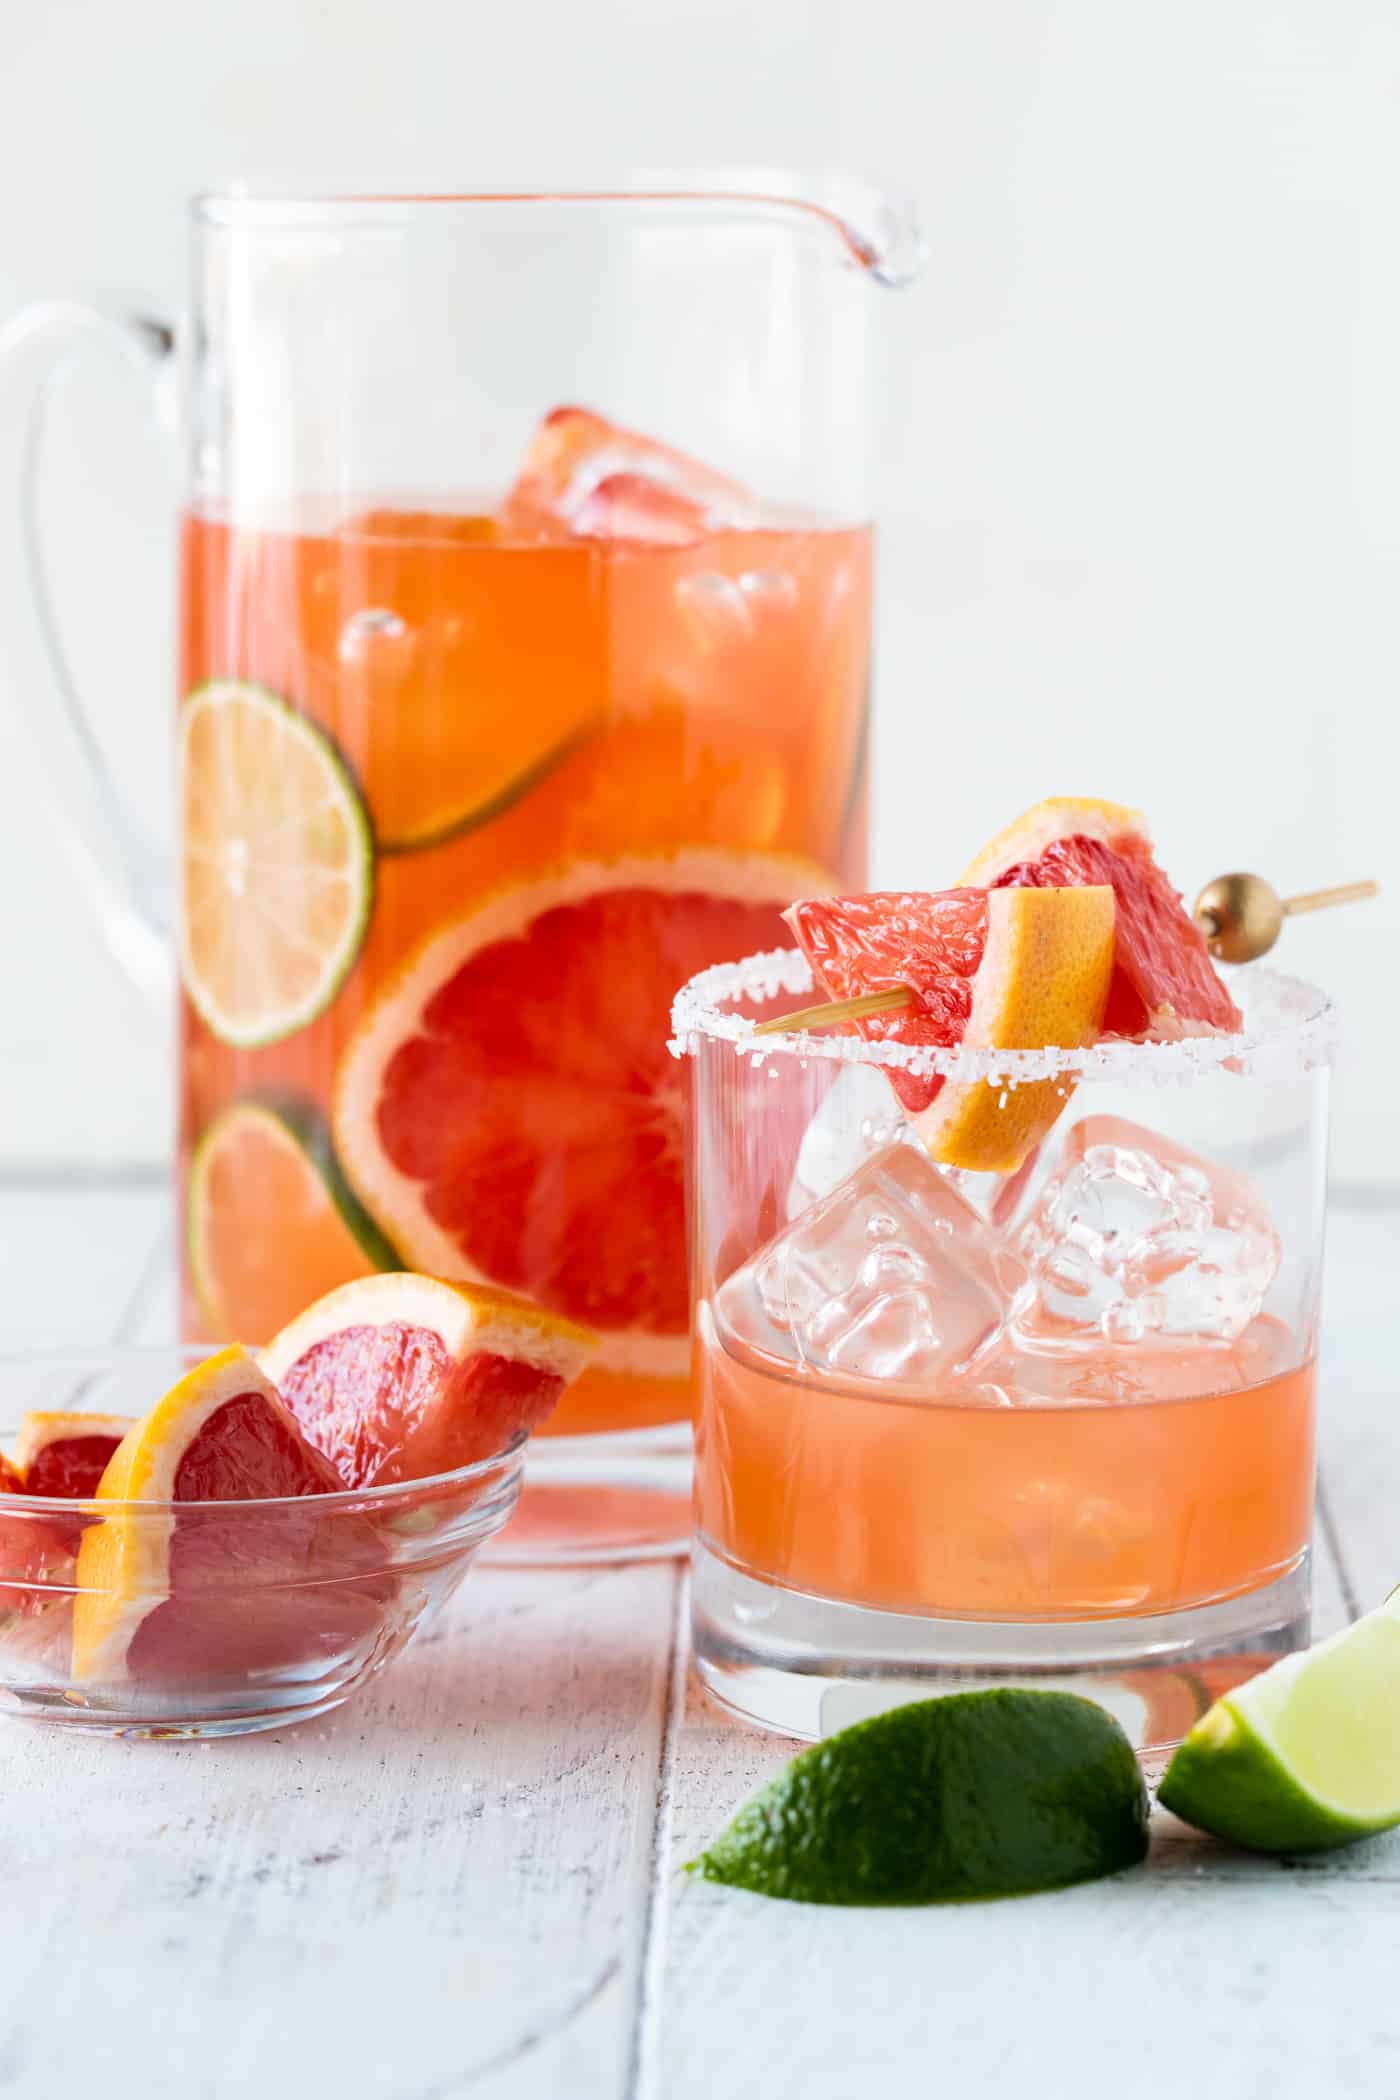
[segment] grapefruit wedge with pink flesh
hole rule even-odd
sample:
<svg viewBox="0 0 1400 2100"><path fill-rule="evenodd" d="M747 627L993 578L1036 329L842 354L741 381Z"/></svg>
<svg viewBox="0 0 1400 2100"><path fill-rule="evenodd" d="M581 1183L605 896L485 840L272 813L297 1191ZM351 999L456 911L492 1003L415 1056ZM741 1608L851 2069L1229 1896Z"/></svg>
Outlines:
<svg viewBox="0 0 1400 2100"><path fill-rule="evenodd" d="M914 994L913 1010L868 1017L855 1024L868 1040L901 1042L920 1047L1004 1050L1082 1047L1098 1038L1114 962L1114 896L1104 885L1069 889L953 890L935 894L889 893L799 902L785 915L821 987L834 1000L900 987ZM1015 1086L890 1069L887 1075L916 1132L938 1164L1008 1174L1021 1165L1058 1117L1072 1087L1063 1074Z"/></svg>
<svg viewBox="0 0 1400 2100"><path fill-rule="evenodd" d="M705 966L785 944L781 910L790 898L834 887L823 871L798 857L701 850L584 864L501 893L431 937L371 1009L341 1060L332 1115L337 1154L359 1200L414 1268L438 1277L493 1284L599 1333L597 1356L564 1404L575 1426L596 1380L624 1417L632 1403L616 1389L641 1380L672 1381L653 1420L684 1414L689 1353L684 1178L685 1072L667 1052L670 1003L678 986Z"/></svg>
<svg viewBox="0 0 1400 2100"><path fill-rule="evenodd" d="M753 500L742 486L682 452L577 406L560 406L546 415L533 434L519 475L502 508L500 522L505 532L531 536L569 532L592 537L623 537L671 542L698 537L707 528L755 523Z"/></svg>
<svg viewBox="0 0 1400 2100"><path fill-rule="evenodd" d="M1121 1036L1170 1036L1239 1028L1242 1016L1213 965L1204 938L1154 855L1146 822L1140 812L1114 803L1064 796L1039 803L994 838L963 871L961 883L992 888L1107 884L1113 888L1116 906L1116 960L1103 1025L1105 1033Z"/></svg>
<svg viewBox="0 0 1400 2100"><path fill-rule="evenodd" d="M0 1454L0 1496L6 1505L0 1508L0 1628L9 1620L34 1617L48 1606L62 1605L71 1586L75 1541L69 1537L65 1523L24 1510L25 1482L17 1467ZM12 1515L11 1497L21 1504Z"/></svg>
<svg viewBox="0 0 1400 2100"><path fill-rule="evenodd" d="M17 1431L13 1457L26 1493L42 1497L87 1498L96 1495L103 1474L118 1445L134 1425L130 1417L93 1415L62 1411L32 1411L24 1416Z"/></svg>
<svg viewBox="0 0 1400 2100"><path fill-rule="evenodd" d="M339 1651L378 1606L353 1580L372 1564L377 1550L369 1523L340 1511L323 1515L314 1499L342 1491L336 1470L308 1441L270 1382L247 1351L231 1346L188 1372L124 1438L105 1469L94 1503L113 1505L84 1532L78 1554L73 1626L73 1674L77 1680L120 1681L130 1678L208 1678L313 1663L318 1655Z"/></svg>
<svg viewBox="0 0 1400 2100"><path fill-rule="evenodd" d="M387 1274L345 1285L329 1294L288 1325L261 1354L260 1361L312 1444L329 1460L346 1487L378 1486L439 1475L493 1456L545 1418L592 1353L594 1337L575 1324L504 1293L410 1274Z"/></svg>

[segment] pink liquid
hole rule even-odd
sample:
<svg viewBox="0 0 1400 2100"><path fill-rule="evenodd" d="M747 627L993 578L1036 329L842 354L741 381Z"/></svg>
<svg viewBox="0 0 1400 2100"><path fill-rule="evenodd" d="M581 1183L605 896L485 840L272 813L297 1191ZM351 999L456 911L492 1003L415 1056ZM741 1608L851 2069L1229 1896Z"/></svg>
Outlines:
<svg viewBox="0 0 1400 2100"><path fill-rule="evenodd" d="M921 1396L892 1397L802 1373L747 1345L722 1346L706 1310L697 1351L697 1509L699 1529L713 1550L745 1573L806 1592L886 1609L1021 1621L1168 1612L1262 1587L1293 1566L1309 1539L1314 1467L1314 1366L1311 1361L1243 1384L1238 1373L1280 1361L1287 1337L1275 1321L1258 1320L1236 1346L1137 1353L1145 1389L1175 1396L983 1406ZM1122 1372L1126 1352L1104 1346L1074 1361L1073 1385L1081 1393Z"/></svg>

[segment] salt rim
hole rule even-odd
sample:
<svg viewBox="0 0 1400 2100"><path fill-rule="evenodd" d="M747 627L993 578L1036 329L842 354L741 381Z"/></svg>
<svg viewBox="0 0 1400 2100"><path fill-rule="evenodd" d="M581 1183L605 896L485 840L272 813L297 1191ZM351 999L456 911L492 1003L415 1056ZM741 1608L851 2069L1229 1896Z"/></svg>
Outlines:
<svg viewBox="0 0 1400 2100"><path fill-rule="evenodd" d="M724 1010L725 1003L743 997L764 1000L785 992L797 998L816 989L810 968L799 950L781 948L705 969L680 989L673 1004L670 1052L679 1059L695 1053L701 1040L726 1041L761 1065L771 1054L866 1064L965 1082L999 1082L1009 1087L1064 1075L1155 1087L1191 1083L1226 1066L1236 1075L1302 1073L1331 1063L1337 1040L1337 1010L1324 992L1304 980L1254 964L1222 972L1245 1015L1243 1030L1147 1042L1113 1041L1080 1048L1012 1049L914 1046L802 1031L772 1033L754 1041L755 1019Z"/></svg>

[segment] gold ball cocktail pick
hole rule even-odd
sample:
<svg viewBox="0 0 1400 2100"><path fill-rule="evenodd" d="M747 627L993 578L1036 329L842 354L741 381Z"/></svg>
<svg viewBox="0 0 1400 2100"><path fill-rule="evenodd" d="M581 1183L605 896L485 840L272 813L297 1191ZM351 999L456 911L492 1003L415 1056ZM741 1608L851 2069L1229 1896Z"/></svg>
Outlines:
<svg viewBox="0 0 1400 2100"><path fill-rule="evenodd" d="M1377 896L1378 884L1370 879L1307 892L1284 900L1265 878L1249 872L1232 872L1213 879L1197 896L1192 915L1215 959L1239 964L1260 958L1274 947L1286 918Z"/></svg>
<svg viewBox="0 0 1400 2100"><path fill-rule="evenodd" d="M1378 885L1374 880L1359 881L1304 893L1284 899L1264 877L1248 872L1232 872L1216 878L1200 891L1191 914L1217 960L1240 964L1260 958L1274 947L1286 918L1377 896ZM915 1003L910 991L897 987L834 1002L824 1002L765 1020L754 1029L755 1036L820 1027L908 1009Z"/></svg>

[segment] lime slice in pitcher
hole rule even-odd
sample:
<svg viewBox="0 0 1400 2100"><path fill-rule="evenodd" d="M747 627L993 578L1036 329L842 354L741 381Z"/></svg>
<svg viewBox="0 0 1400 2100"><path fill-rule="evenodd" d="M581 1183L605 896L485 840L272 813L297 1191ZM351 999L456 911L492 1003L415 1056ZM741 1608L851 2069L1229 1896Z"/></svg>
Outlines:
<svg viewBox="0 0 1400 2100"><path fill-rule="evenodd" d="M302 715L267 690L238 681L217 681L197 688L184 703L179 720L184 906L180 961L186 990L205 1022L223 1041L242 1048L275 1042L306 1025L330 1004L356 959L368 921L373 889L373 839L365 806L348 768L326 736Z"/></svg>
<svg viewBox="0 0 1400 2100"><path fill-rule="evenodd" d="M223 1108L201 1134L189 1163L186 1205L187 1247L191 1277L208 1333L213 1339L262 1343L282 1328L308 1301L347 1281L401 1267L397 1254L356 1200L334 1158L324 1121L308 1104L240 1099Z"/></svg>
<svg viewBox="0 0 1400 2100"><path fill-rule="evenodd" d="M1384 1604L1312 1650L1285 1658L1221 1700L1197 1723L1174 1756L1159 1787L1158 1800L1184 1821L1235 1844L1267 1852L1305 1852L1345 1845L1400 1823L1400 1590Z"/></svg>

